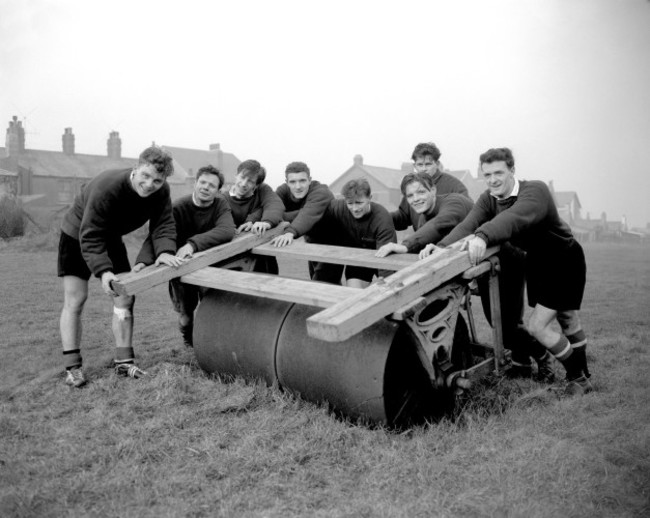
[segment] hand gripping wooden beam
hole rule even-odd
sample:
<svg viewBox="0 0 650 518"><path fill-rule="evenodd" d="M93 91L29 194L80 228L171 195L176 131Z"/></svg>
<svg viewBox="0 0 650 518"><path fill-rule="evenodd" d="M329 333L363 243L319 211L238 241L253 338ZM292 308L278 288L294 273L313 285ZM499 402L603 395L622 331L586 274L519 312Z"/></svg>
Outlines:
<svg viewBox="0 0 650 518"><path fill-rule="evenodd" d="M458 241L447 248L437 249L428 257L402 269L385 279L381 279L360 292L308 318L306 322L308 334L312 337L331 342L338 342L346 340L381 319L467 270L471 267L467 251L460 251L465 242L474 236L472 235ZM498 251L498 246L487 250L485 257L489 257Z"/></svg>
<svg viewBox="0 0 650 518"><path fill-rule="evenodd" d="M267 231L264 235L260 236L248 233L237 236L233 241L217 246L196 254L179 268L173 268L165 265L157 266L151 265L136 273L130 272L118 275L118 280L112 283L113 290L120 295L133 295L183 275L189 274L203 268L246 252L266 242L283 233L289 223L283 222L276 227Z"/></svg>

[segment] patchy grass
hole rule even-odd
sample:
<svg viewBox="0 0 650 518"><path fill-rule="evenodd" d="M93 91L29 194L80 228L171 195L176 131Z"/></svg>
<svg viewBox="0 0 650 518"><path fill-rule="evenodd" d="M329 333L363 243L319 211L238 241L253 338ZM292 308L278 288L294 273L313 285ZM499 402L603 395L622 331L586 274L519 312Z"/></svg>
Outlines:
<svg viewBox="0 0 650 518"><path fill-rule="evenodd" d="M10 242L2 250L0 311L2 315L0 402L0 516L434 516L647 516L650 512L650 332L647 315L650 304L650 267L647 248L587 244L589 269L583 321L590 338L590 356L596 391L586 396L566 399L534 382L490 377L472 390L456 418L398 433L379 428L370 429L333 417L324 406L311 404L249 380L224 380L203 374L192 354L180 345L173 314L164 285L141 295L137 300L135 341L141 365L153 375L143 380L117 379L111 368L110 300L101 293L98 281L93 281L85 315L83 354L91 384L79 391L63 385L58 327L61 296L54 251L28 252L14 250Z"/></svg>

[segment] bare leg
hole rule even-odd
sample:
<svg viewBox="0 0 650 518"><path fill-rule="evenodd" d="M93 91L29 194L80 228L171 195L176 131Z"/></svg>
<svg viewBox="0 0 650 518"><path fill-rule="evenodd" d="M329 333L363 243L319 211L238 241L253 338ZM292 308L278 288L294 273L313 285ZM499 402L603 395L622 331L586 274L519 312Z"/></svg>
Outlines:
<svg viewBox="0 0 650 518"><path fill-rule="evenodd" d="M538 304L534 308L529 321L529 329L532 335L543 345L548 349L552 349L563 336L552 328L552 323L557 317L557 311Z"/></svg>
<svg viewBox="0 0 650 518"><path fill-rule="evenodd" d="M65 351L80 349L82 333L82 322L81 318L84 306L88 296L88 281L75 276L63 276L64 302L60 319L60 330L63 349Z"/></svg>
<svg viewBox="0 0 650 518"><path fill-rule="evenodd" d="M564 330L564 326L570 327L576 325L579 321L575 312L563 312L560 317L556 311L538 304L534 309L529 322L530 331L541 344L548 348L553 355L561 362L566 370L569 383L567 387L567 393L573 394L589 392L592 388L588 380L588 372L585 355L577 353L566 336L552 329L551 324L554 318L558 318Z"/></svg>
<svg viewBox="0 0 650 518"><path fill-rule="evenodd" d="M193 322L193 317L194 316L183 313L179 313L179 325L183 327L187 326L191 323Z"/></svg>
<svg viewBox="0 0 650 518"><path fill-rule="evenodd" d="M572 310L559 312L557 318L563 333L567 338L572 348L574 354L581 358L584 373L587 378L591 377L587 364L586 350L587 348L587 339L582 327L577 311Z"/></svg>
<svg viewBox="0 0 650 518"><path fill-rule="evenodd" d="M115 340L115 346L118 348L132 348L133 326L134 326L133 311L135 297L131 296L118 296L113 298L114 307L118 312L114 311L112 322L112 328Z"/></svg>

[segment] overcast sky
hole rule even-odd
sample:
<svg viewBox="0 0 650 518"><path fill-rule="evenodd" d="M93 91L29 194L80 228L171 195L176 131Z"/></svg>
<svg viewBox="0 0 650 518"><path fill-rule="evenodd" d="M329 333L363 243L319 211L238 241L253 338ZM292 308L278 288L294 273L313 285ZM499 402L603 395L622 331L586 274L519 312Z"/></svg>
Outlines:
<svg viewBox="0 0 650 518"><path fill-rule="evenodd" d="M13 114L25 121L27 148L60 150L63 128L73 127L78 153L105 154L109 131L120 131L124 156L134 156L151 143L203 149L216 142L242 160L256 157L267 169L272 187L282 182L285 164L297 159L309 163L314 178L329 183L351 166L354 154L362 154L366 164L398 168L419 141L435 141L443 152L442 161L447 168L477 170L478 155L490 147L508 146L514 150L519 178L553 180L556 190L577 190L585 214L597 219L604 210L612 221L626 215L630 224L643 227L650 219L650 1L646 0L362 0L316 2L280 0L182 1L0 0L0 122L5 129Z"/></svg>

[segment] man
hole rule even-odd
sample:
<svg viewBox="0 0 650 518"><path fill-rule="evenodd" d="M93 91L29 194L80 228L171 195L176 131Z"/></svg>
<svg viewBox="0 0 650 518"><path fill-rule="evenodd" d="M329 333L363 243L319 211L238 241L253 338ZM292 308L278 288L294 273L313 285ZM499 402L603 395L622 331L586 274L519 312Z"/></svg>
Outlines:
<svg viewBox="0 0 650 518"><path fill-rule="evenodd" d="M439 160L442 153L434 143L430 142L428 143L420 143L415 147L411 157L413 161L415 172L421 173L425 173L431 176L433 183L436 187L439 195L453 193L458 193L469 197L467 189L463 183L452 175L443 172L443 167Z"/></svg>
<svg viewBox="0 0 650 518"><path fill-rule="evenodd" d="M249 231L257 235L264 235L267 230L276 226L282 221L284 206L277 194L265 183L266 171L257 160L246 160L238 166L235 181L229 192L224 195L230 206L237 234ZM259 272L276 274L280 271L275 257L261 257L256 260L254 270Z"/></svg>
<svg viewBox="0 0 650 518"><path fill-rule="evenodd" d="M283 203L285 209L283 219L290 223L285 232L271 241L272 246L283 247L291 244L293 240L301 236L307 236L318 224L334 197L327 186L311 179L309 167L304 162L292 162L285 168L285 183L276 188L276 193Z"/></svg>
<svg viewBox="0 0 650 518"><path fill-rule="evenodd" d="M152 263L178 267L184 260L174 256L176 246L169 187L165 179L173 173L172 157L160 148L153 146L141 152L137 165L133 169L111 170L101 173L87 184L75 199L71 208L65 215L62 223L58 259L58 276L63 279L64 304L61 314L60 325L67 385L79 388L86 383L80 350L82 326L81 317L88 294L88 280L92 274L100 279L104 292L112 297L114 305L112 327L115 340L115 370L119 374L137 378L147 374L133 363L135 358L132 342L134 296L117 295L113 290L111 284L119 274L130 270L126 249L121 237L149 222L149 233L152 245L150 258L139 253L133 271L138 271Z"/></svg>
<svg viewBox="0 0 650 518"><path fill-rule="evenodd" d="M443 167L439 160L442 153L434 143L430 142L428 143L421 143L416 146L412 153L412 158L415 172L429 175L436 190L437 194L441 196L452 193L460 194L469 198L468 190L462 182L453 176L443 171ZM397 210L391 213L395 227L398 231L407 229L411 223L411 217L409 204L403 195Z"/></svg>
<svg viewBox="0 0 650 518"><path fill-rule="evenodd" d="M560 219L552 194L543 182L519 180L515 178L515 160L509 148L497 148L489 150L480 156L480 167L488 188L479 198L469 215L440 242L439 246L445 246L473 233L474 237L468 241L467 248L471 264L477 264L483 259L487 247L507 242L526 252L525 267L529 303L533 310L528 327L533 337L562 363L566 371L568 384L566 389L568 394L582 394L592 390L586 355L586 339L578 315L585 287L586 265L582 248L574 238L568 225ZM556 319L563 333L557 332L552 325Z"/></svg>
<svg viewBox="0 0 650 518"><path fill-rule="evenodd" d="M425 173L411 173L404 177L400 186L402 194L410 206L410 223L415 232L406 238L400 243L387 243L380 248L375 255L383 258L391 253L418 253L429 243L435 244L446 235L467 216L472 207L473 203L468 197L454 193L439 197L431 176Z"/></svg>
<svg viewBox="0 0 650 518"><path fill-rule="evenodd" d="M390 242L396 243L396 234L390 214L384 207L371 201L371 188L365 177L345 183L341 192L343 199L332 200L322 219L323 228L326 229L326 242L332 245L363 248L378 249ZM344 272L346 280L346 285L351 287L364 288L372 281L374 274L383 277L390 275L392 271L379 271L362 267L337 265L326 263L318 263L315 269L313 280L339 284Z"/></svg>
<svg viewBox="0 0 650 518"><path fill-rule="evenodd" d="M250 231L261 236L268 230L278 225L282 219L284 208L282 202L272 189L265 183L266 171L257 160L247 160L238 165L235 181L229 192L224 195L230 206L237 234Z"/></svg>
<svg viewBox="0 0 650 518"><path fill-rule="evenodd" d="M224 175L216 168L208 164L198 170L192 194L176 199L173 204L173 212L176 228L178 250L175 255L182 259L190 259L193 254L232 240L235 234L235 226L229 204L219 192L224 182ZM169 291L175 311L179 314L179 329L185 346L192 347L194 312L198 305L203 291L200 287L182 283L178 278L169 282Z"/></svg>

